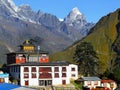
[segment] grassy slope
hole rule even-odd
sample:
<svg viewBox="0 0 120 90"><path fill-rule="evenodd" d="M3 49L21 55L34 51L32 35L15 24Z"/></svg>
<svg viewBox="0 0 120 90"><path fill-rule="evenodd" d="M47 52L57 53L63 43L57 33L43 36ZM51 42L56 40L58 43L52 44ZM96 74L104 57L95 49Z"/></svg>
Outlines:
<svg viewBox="0 0 120 90"><path fill-rule="evenodd" d="M114 42L117 36L117 33L116 26L118 22L118 11L120 10L115 11L115 12L108 15L100 19L100 20L96 25L94 28L93 32L90 34L84 39L73 45L67 49L61 52L56 53L50 56L50 60L54 60L52 61L59 60L63 60L71 62L73 62L73 55L75 50L75 46L81 42L82 41L84 41L91 42L94 48L98 54L98 56L100 61L99 65L100 63L100 72L104 72L109 65L109 61L112 57L111 58L112 53L114 53L111 48L112 43Z"/></svg>

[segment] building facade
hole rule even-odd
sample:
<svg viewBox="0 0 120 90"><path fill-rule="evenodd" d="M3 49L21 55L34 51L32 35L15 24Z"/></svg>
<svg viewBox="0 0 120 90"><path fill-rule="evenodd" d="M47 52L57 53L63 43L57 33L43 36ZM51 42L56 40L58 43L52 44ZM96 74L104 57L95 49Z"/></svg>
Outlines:
<svg viewBox="0 0 120 90"><path fill-rule="evenodd" d="M105 80L101 80L101 86L106 87L104 88L109 88L111 90L115 90L117 88L117 84L116 83L114 80L106 79Z"/></svg>
<svg viewBox="0 0 120 90"><path fill-rule="evenodd" d="M70 80L73 79L77 79L78 77L78 69L77 65L73 64L70 64L66 62L60 62L62 61L56 62L49 62L49 58L48 53L49 52L41 51L39 46L38 50L34 49L36 48L33 44L26 40L24 44L20 46L20 50L16 52L8 53L7 56L7 61L9 65L9 71L12 76L19 81L19 84L23 86L41 86L58 85L63 85L70 84Z"/></svg>
<svg viewBox="0 0 120 90"><path fill-rule="evenodd" d="M1 70L0 72L0 83L8 83L9 81L9 74L7 73L3 73Z"/></svg>
<svg viewBox="0 0 120 90"><path fill-rule="evenodd" d="M10 65L9 68L10 66L10 71L11 75L15 77L16 79L20 81L20 85L25 86L41 86L56 85L63 85L70 84L70 80L73 79L77 79L78 77L78 71L77 73L78 68L77 65L65 63L65 62L48 63L37 63L32 62L28 63L24 63L17 65L19 64Z"/></svg>
<svg viewBox="0 0 120 90"><path fill-rule="evenodd" d="M91 88L89 89L95 88L99 86L101 86L101 79L97 77L82 77L83 85L85 87Z"/></svg>

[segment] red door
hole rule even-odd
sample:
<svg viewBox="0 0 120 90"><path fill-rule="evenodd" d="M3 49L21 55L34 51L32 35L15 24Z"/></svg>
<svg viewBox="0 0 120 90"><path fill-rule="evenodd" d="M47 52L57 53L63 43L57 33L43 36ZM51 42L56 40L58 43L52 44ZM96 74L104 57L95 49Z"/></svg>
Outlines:
<svg viewBox="0 0 120 90"><path fill-rule="evenodd" d="M25 81L25 86L28 86L29 84L28 80Z"/></svg>
<svg viewBox="0 0 120 90"><path fill-rule="evenodd" d="M62 80L62 84L65 85L66 84L66 80Z"/></svg>

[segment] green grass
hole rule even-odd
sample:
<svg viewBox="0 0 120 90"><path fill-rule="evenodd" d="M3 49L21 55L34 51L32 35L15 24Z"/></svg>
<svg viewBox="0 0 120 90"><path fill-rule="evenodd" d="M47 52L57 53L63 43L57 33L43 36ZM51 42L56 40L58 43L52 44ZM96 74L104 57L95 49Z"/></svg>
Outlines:
<svg viewBox="0 0 120 90"><path fill-rule="evenodd" d="M72 84L75 86L76 90L82 90L82 84L80 83L76 83L76 82L72 80L71 83Z"/></svg>

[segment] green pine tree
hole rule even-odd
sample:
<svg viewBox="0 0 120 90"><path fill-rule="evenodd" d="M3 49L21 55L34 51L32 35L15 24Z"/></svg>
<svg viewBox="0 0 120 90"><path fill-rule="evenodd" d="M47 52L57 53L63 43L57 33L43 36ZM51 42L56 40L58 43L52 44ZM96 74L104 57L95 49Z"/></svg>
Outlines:
<svg viewBox="0 0 120 90"><path fill-rule="evenodd" d="M79 71L82 75L87 76L91 76L97 74L98 60L97 54L94 50L92 45L90 45L92 44L87 42L84 42L80 43L80 44L76 46L76 51L75 49L74 58L73 56L75 63L76 61L79 67Z"/></svg>

